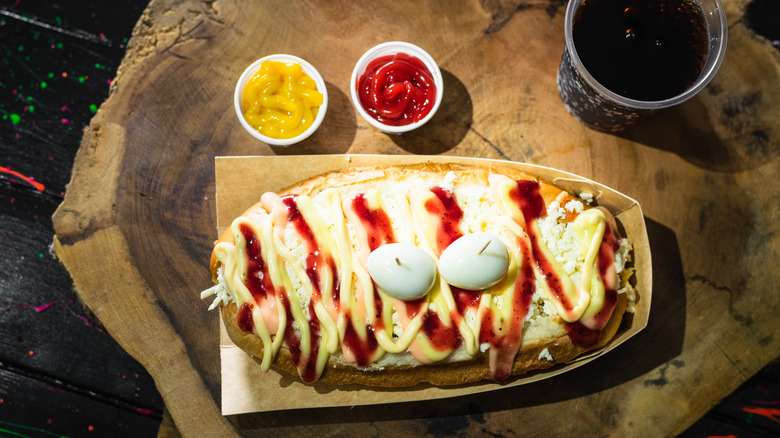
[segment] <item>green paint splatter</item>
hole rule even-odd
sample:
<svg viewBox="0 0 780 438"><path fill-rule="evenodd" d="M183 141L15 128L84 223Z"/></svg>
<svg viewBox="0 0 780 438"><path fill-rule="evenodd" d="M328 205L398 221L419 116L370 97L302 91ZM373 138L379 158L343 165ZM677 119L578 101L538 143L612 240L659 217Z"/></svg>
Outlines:
<svg viewBox="0 0 780 438"><path fill-rule="evenodd" d="M12 423L0 420L0 424L9 427L16 429L26 430L38 432L42 434L47 435L63 438L68 438L62 435L37 428L20 424ZM13 436L26 436L28 435L23 435L17 432L6 429L0 429L0 431L10 433L15 435Z"/></svg>
<svg viewBox="0 0 780 438"><path fill-rule="evenodd" d="M63 48L63 44L60 42L61 43L57 43L56 46L57 49L61 49Z"/></svg>
<svg viewBox="0 0 780 438"><path fill-rule="evenodd" d="M47 76L48 78L52 78L54 77L54 73L53 72L49 72Z"/></svg>
<svg viewBox="0 0 780 438"><path fill-rule="evenodd" d="M0 432L2 432L11 436L14 436L28 438L30 437L28 435L24 435L7 429L1 429L0 427Z"/></svg>
<svg viewBox="0 0 780 438"><path fill-rule="evenodd" d="M39 253L38 256L41 260L42 259L44 258L44 254L43 253Z"/></svg>
<svg viewBox="0 0 780 438"><path fill-rule="evenodd" d="M43 81L40 83L41 89L46 89L48 85L45 81Z"/></svg>
<svg viewBox="0 0 780 438"><path fill-rule="evenodd" d="M89 106L90 112L94 114L98 109L97 105L93 104L90 104Z"/></svg>
<svg viewBox="0 0 780 438"><path fill-rule="evenodd" d="M21 121L21 117L17 114L11 114L10 117L12 124L17 124Z"/></svg>
<svg viewBox="0 0 780 438"><path fill-rule="evenodd" d="M23 45L19 45L17 48L18 51L20 52L24 51L24 47Z"/></svg>
<svg viewBox="0 0 780 438"><path fill-rule="evenodd" d="M27 112L28 111L32 113L35 112L35 107L33 105L29 105L27 108Z"/></svg>
<svg viewBox="0 0 780 438"><path fill-rule="evenodd" d="M85 78L84 76L80 76L78 79L79 84L80 83L84 83L86 79Z"/></svg>

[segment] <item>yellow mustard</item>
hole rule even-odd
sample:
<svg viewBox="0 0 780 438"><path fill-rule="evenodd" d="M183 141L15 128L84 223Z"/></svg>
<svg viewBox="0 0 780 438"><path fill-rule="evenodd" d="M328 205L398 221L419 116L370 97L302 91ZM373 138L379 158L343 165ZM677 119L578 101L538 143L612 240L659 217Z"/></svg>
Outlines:
<svg viewBox="0 0 780 438"><path fill-rule="evenodd" d="M323 94L318 91L314 80L304 72L300 64L274 61L264 61L258 71L249 81L243 90L242 101L246 121L263 135L278 139L288 139L298 136L311 126L323 101Z"/></svg>

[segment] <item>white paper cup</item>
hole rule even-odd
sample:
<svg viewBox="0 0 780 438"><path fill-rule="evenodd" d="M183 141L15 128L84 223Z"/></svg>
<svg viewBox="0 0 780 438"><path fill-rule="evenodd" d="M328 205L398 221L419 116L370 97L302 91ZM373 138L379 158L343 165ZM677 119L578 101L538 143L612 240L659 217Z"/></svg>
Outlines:
<svg viewBox="0 0 780 438"><path fill-rule="evenodd" d="M317 130L325 116L328 104L328 96L326 86L322 77L319 73L310 63L296 56L284 54L274 54L262 58L254 62L243 72L238 81L235 89L234 98L234 104L236 113L241 124L253 137L265 143L276 146L288 146L292 144L297 143L307 138ZM317 89L323 96L323 103L318 109L317 115L311 126L301 134L295 137L287 139L279 139L266 136L262 134L245 120L242 104L242 96L244 87L259 69L261 65L264 61L275 61L287 63L296 63L301 65L303 71L311 77L316 83Z"/></svg>
<svg viewBox="0 0 780 438"><path fill-rule="evenodd" d="M380 44L368 50L357 62L352 73L350 87L353 104L360 115L370 124L382 132L398 134L416 129L428 122L435 114L441 102L443 94L443 80L441 72L433 57L421 48L410 43L394 41ZM396 54L400 52L415 57L421 60L432 74L436 88L436 98L432 109L424 118L417 122L405 125L396 126L383 124L372 117L366 112L361 103L358 94L358 82L370 62L379 57Z"/></svg>

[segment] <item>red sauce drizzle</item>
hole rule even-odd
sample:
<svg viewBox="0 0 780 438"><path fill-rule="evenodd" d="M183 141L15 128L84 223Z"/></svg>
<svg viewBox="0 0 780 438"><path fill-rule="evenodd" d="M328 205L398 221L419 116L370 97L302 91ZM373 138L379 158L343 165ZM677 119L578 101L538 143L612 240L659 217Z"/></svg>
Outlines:
<svg viewBox="0 0 780 438"><path fill-rule="evenodd" d="M379 347L375 334L375 328L367 324L366 329L366 338L364 341L358 334L352 322L352 319L348 313L346 317L347 324L343 341L343 346L353 353L356 365L362 367L368 366ZM377 318L377 330L383 329L382 319ZM380 300L376 303L378 307L377 314L381 315L381 311L382 305Z"/></svg>
<svg viewBox="0 0 780 438"><path fill-rule="evenodd" d="M354 197L352 201L352 209L360 220L366 232L369 247L371 251L386 243L396 242L390 219L386 212L380 208L373 210L369 208L365 195L361 193ZM365 340L360 337L354 327L351 318L347 314L347 326L344 338L342 342L344 347L354 354L357 366L367 366L376 352L379 346L375 336L375 330L384 330L382 317L383 303L375 287L374 292L374 299L376 306L375 322L373 326L366 324L367 335Z"/></svg>
<svg viewBox="0 0 780 438"><path fill-rule="evenodd" d="M511 190L510 195L511 199L516 202L523 214L529 229L533 222L546 215L546 209L544 201L539 192L539 186L538 182L531 180L521 180L517 182L517 190ZM528 233L531 243L531 253L535 261L537 266L541 271L550 290L561 303L562 307L567 310L571 310L574 306L569 301L564 293L562 284L560 279L553 269L552 264L545 256L541 249L540 245L545 244L539 242L537 236L533 233Z"/></svg>
<svg viewBox="0 0 780 438"><path fill-rule="evenodd" d="M283 202L288 209L288 215L287 220L293 224L307 250L306 264L305 271L310 280L313 287L313 294L312 299L321 297L321 285L318 267L320 264L329 265L320 251L313 232L311 228L301 213L295 201L295 195L289 195L281 198ZM335 271L333 275L337 275Z"/></svg>
<svg viewBox="0 0 780 438"><path fill-rule="evenodd" d="M494 317L492 310L485 314L480 331L479 343L490 342L490 350L491 378L497 382L501 382L511 374L514 361L521 344L523 324L531 303L535 288L533 270L530 263L523 263L522 267L518 274L515 284L515 291L512 304L514 310L511 316L511 320L501 328L506 328L506 333L495 333L493 326ZM518 238L518 243L522 248L521 254L526 254L528 249L524 247L524 242Z"/></svg>
<svg viewBox="0 0 780 438"><path fill-rule="evenodd" d="M600 330L596 330L590 329L582 324L579 320L572 323L566 323L565 325L567 333L573 344L582 348L588 348L592 347L598 343L600 335Z"/></svg>
<svg viewBox="0 0 780 438"><path fill-rule="evenodd" d="M463 315L470 308L478 308L480 301L481 293L477 291L470 291L455 287L450 285L451 290L458 314Z"/></svg>
<svg viewBox="0 0 780 438"><path fill-rule="evenodd" d="M541 271L550 290L561 303L562 307L566 310L569 311L573 309L573 305L568 299L564 292L562 283L560 278L555 272L550 261L545 256L541 251L537 237L532 234L529 234L532 248L531 251L538 267Z"/></svg>
<svg viewBox="0 0 780 438"><path fill-rule="evenodd" d="M601 243L597 265L600 277L603 283L608 284L605 280L608 270L615 264L615 254L619 247L617 240L609 227L607 227ZM613 288L606 288L605 293L604 303L600 311L594 317L599 328L603 328L610 319L617 300L617 291Z"/></svg>
<svg viewBox="0 0 780 438"><path fill-rule="evenodd" d="M243 330L252 333L254 332L254 322L252 316L252 311L253 305L250 303L243 303L238 312L237 319L237 325Z"/></svg>
<svg viewBox="0 0 780 438"><path fill-rule="evenodd" d="M394 242L395 238L390 219L386 212L382 209L370 210L364 194L359 194L352 200L352 208L363 224L367 233L369 247L371 251L386 243Z"/></svg>
<svg viewBox="0 0 780 438"><path fill-rule="evenodd" d="M313 291L312 299L319 299L322 292L322 286L319 271L320 267L322 266L329 270L333 279L333 290L332 294L334 303L338 309L340 281L335 261L331 254L321 251L311 228L302 215L295 201L295 195L289 195L282 198L283 202L288 209L288 221L292 223L299 234L307 250L306 264L305 271L313 286Z"/></svg>
<svg viewBox="0 0 780 438"><path fill-rule="evenodd" d="M463 217L463 212L450 192L440 187L434 187L430 190L436 196L436 200L432 199L425 203L425 208L430 214L438 216L440 220L440 225L437 230L437 246L436 250L438 255L453 242L462 236L460 229L460 222Z"/></svg>
<svg viewBox="0 0 780 438"><path fill-rule="evenodd" d="M292 360L298 369L302 380L306 382L313 382L319 377L317 370L317 358L320 345L320 323L315 314L315 304L322 298L322 283L319 269L329 269L333 279L333 295L334 301L338 306L339 275L332 255L321 250L313 231L298 208L294 195L289 195L281 198L288 211L287 220L292 223L306 248L307 253L305 271L310 280L313 287L309 310L310 317L307 322L311 336L311 352L304 358L300 347L301 337L292 327L293 318L289 302L283 294L283 300L287 314L288 324L285 331L285 343L290 351Z"/></svg>
<svg viewBox="0 0 780 438"><path fill-rule="evenodd" d="M244 282L246 286L257 302L266 298L269 293L273 293L274 287L268 274L267 266L262 256L260 242L250 225L245 224L240 224L239 230L246 242L246 251L248 262L246 278Z"/></svg>
<svg viewBox="0 0 780 438"><path fill-rule="evenodd" d="M496 344L499 334L495 332L494 327L494 315L492 310L488 309L483 316L481 322L479 337L479 343L489 343L491 346Z"/></svg>
<svg viewBox="0 0 780 438"><path fill-rule="evenodd" d="M511 199L517 203L521 210L527 223L536 220L546 214L546 209L544 201L539 192L540 188L538 182L531 180L519 180L517 183L517 190L511 190L510 195Z"/></svg>
<svg viewBox="0 0 780 438"><path fill-rule="evenodd" d="M328 257L327 264L329 268L333 274L333 293L332 291L333 302L336 309L339 309L340 305L340 279L335 261L332 257Z"/></svg>
<svg viewBox="0 0 780 438"><path fill-rule="evenodd" d="M423 316L423 322L421 330L430 341L433 348L440 351L454 350L459 346L462 338L458 329L454 326L451 327L443 324L440 318L435 313L429 312Z"/></svg>
<svg viewBox="0 0 780 438"><path fill-rule="evenodd" d="M407 317L410 319L414 318L417 314L424 310L424 306L426 303L426 299L427 298L423 297L415 300L405 301L404 305L406 312Z"/></svg>
<svg viewBox="0 0 780 438"><path fill-rule="evenodd" d="M286 312L287 318L287 323L284 335L284 343L287 347L290 353L292 362L296 367L302 380L308 384L317 380L319 376L317 369L317 359L320 343L320 338L319 321L314 317L308 320L311 350L307 356L304 356L301 346L301 337L298 331L293 328L292 324L294 320L290 304L285 294L281 294L280 297Z"/></svg>
<svg viewBox="0 0 780 438"><path fill-rule="evenodd" d="M428 311L423 317L423 323L421 331L429 340L433 348L440 351L444 351L456 349L462 341L458 325L463 318L463 314L468 307L478 306L480 294L476 292L470 292L452 287L453 296L456 302L456 308L451 311L452 326L445 326L434 312ZM438 219L438 223L436 227L436 246L434 250L438 256L451 244L463 235L460 229L460 223L463 217L463 212L451 192L437 186L430 189L436 197L429 200L423 205L427 212Z"/></svg>
<svg viewBox="0 0 780 438"><path fill-rule="evenodd" d="M308 357L303 360L300 345L300 335L292 328L293 317L290 304L285 294L280 294L279 296L284 306L287 317L287 325L285 329L284 341L290 352L293 363L298 369L301 377L305 382L313 382L319 377L316 368L316 360L319 347L319 322L315 317L308 322L311 335L312 350ZM246 249L248 261L247 276L245 284L254 298L258 303L275 290L271 281L267 266L262 258L260 242L251 227L245 224L241 224L239 229L246 241ZM252 316L253 303L244 303L239 309L237 317L237 323L240 328L248 332L254 332L254 322ZM313 306L314 300L310 304L310 314L314 314Z"/></svg>

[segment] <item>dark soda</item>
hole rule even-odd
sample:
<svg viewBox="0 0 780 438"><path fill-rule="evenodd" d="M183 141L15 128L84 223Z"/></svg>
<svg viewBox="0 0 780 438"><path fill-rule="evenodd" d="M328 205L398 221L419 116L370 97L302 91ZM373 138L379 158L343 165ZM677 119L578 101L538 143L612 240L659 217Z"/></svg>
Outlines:
<svg viewBox="0 0 780 438"><path fill-rule="evenodd" d="M583 0L573 18L572 34L577 53L583 65L595 80L615 93L628 98L643 101L657 101L671 98L683 92L697 80L701 72L709 50L707 27L700 7L691 0Z"/></svg>

